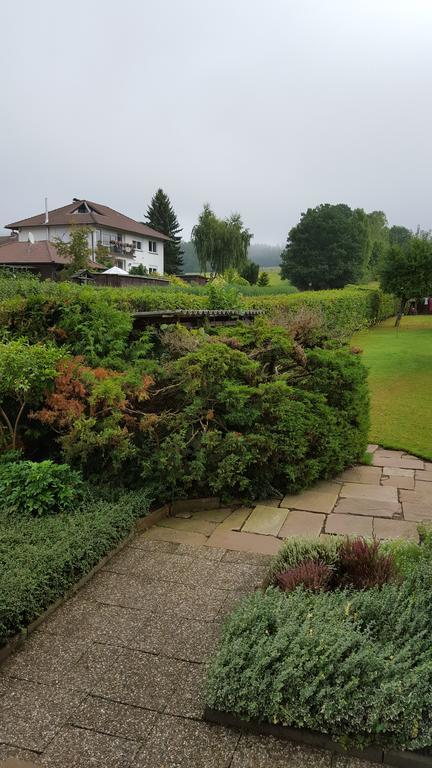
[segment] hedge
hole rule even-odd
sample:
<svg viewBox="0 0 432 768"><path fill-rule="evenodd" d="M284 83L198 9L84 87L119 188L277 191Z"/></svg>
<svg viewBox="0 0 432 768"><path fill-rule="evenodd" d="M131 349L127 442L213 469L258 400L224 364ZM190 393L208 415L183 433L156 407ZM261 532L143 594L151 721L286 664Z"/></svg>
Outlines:
<svg viewBox="0 0 432 768"><path fill-rule="evenodd" d="M89 503L74 513L35 518L24 515L9 515L4 511L0 511L0 646L24 628L52 603L59 598L129 533L137 516L147 514L148 504L142 494L128 493L115 503L101 500Z"/></svg>
<svg viewBox="0 0 432 768"><path fill-rule="evenodd" d="M398 542L396 562L410 562L409 570L402 569L399 580L364 589L337 589L333 591L315 591L299 586L287 593L273 587L244 599L226 623L218 653L211 666L208 682L207 703L212 709L228 712L246 720L252 719L325 733L344 746L366 747L370 745L415 750L432 745L432 655L431 651L432 617L430 598L432 587L432 551L430 534L424 543ZM334 545L326 557L324 544L320 541L317 546L301 544L295 552L291 550L289 560L297 564L301 552L332 565L335 554ZM383 556L392 551L391 544L383 547ZM286 555L276 562L280 567ZM269 575L274 577L274 566Z"/></svg>

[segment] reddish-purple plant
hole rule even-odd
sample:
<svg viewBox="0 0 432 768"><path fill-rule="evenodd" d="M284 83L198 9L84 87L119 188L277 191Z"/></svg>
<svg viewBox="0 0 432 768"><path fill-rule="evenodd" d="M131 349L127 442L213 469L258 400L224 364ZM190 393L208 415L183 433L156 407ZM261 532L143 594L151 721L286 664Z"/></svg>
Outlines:
<svg viewBox="0 0 432 768"><path fill-rule="evenodd" d="M396 579L396 570L393 556L389 554L383 554L380 550L378 541L369 542L362 538L347 539L343 542L339 551L339 559L336 577L336 582L341 586L349 586L358 589L364 589L382 585Z"/></svg>
<svg viewBox="0 0 432 768"><path fill-rule="evenodd" d="M316 591L327 589L332 576L332 569L326 564L316 560L309 559L276 575L276 584L284 591L289 592L302 585L307 589Z"/></svg>

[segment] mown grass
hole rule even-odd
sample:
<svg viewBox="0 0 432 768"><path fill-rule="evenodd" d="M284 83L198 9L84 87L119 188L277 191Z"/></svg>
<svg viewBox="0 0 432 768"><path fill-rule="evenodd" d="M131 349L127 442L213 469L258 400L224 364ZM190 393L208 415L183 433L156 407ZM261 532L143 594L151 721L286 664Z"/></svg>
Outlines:
<svg viewBox="0 0 432 768"><path fill-rule="evenodd" d="M403 317L399 328L395 328L393 318L385 321L375 328L358 332L353 338L352 344L363 348L363 359L369 370L369 381L371 396L371 420L370 441L389 448L400 449L432 460L432 316Z"/></svg>

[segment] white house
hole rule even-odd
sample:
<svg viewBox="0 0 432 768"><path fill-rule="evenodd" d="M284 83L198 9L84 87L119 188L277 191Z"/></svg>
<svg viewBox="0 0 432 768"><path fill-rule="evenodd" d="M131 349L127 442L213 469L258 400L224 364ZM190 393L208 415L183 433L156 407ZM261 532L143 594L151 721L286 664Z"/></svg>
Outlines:
<svg viewBox="0 0 432 768"><path fill-rule="evenodd" d="M88 242L92 261L97 261L97 244L105 246L113 258L115 265L128 271L132 266L144 265L150 273L164 274L164 244L169 238L165 235L104 205L86 200L74 198L71 204L25 219L9 224L5 227L18 233L18 242L55 241L58 237L65 242L69 241L71 229L78 226L89 228Z"/></svg>

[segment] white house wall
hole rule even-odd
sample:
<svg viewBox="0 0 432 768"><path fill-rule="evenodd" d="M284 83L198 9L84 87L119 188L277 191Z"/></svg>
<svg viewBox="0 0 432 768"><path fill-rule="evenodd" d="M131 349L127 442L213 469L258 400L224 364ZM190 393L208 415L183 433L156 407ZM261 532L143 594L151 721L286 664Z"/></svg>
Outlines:
<svg viewBox="0 0 432 768"><path fill-rule="evenodd" d="M149 270L156 270L159 274L163 274L164 270L164 245L163 241L157 240L157 253L149 252L149 238L141 237L138 234L122 232L122 242L127 243L139 240L142 245L141 250L136 249L133 258L123 257L119 254L116 258L124 258L126 262L126 268L127 270L134 266L143 265ZM70 237L70 226L52 226L48 225L38 226L31 228L23 228L19 231L18 238L19 242L27 242L29 238L31 232L35 241L47 240L54 241L58 238L67 243ZM102 239L102 232L109 233L111 239L117 239L117 230L109 230L106 228L102 230L98 229L90 231L88 237L88 242L92 255L94 261L96 257L96 249L98 241Z"/></svg>

